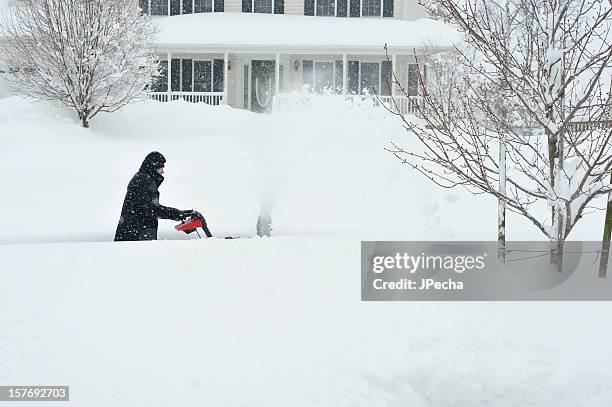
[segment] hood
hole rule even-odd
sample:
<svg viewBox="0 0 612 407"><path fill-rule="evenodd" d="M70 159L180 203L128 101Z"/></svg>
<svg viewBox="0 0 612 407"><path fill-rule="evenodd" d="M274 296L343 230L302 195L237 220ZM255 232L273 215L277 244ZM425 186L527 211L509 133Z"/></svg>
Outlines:
<svg viewBox="0 0 612 407"><path fill-rule="evenodd" d="M157 173L157 170L162 167L163 167L166 161L165 157L159 152L150 152L145 158L141 166L139 171L151 176L152 176L159 186L163 182L164 178L163 176Z"/></svg>

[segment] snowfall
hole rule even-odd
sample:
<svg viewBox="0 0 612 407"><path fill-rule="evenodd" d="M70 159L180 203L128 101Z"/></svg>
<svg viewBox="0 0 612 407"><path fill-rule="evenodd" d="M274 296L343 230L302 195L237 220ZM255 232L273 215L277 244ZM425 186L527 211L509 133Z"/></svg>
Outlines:
<svg viewBox="0 0 612 407"><path fill-rule="evenodd" d="M0 98L0 150L2 154L2 190L0 204L0 385L70 385L70 405L87 407L134 406L436 406L610 406L612 402L612 348L608 346L610 306L604 303L466 303L362 302L360 298L360 240L494 240L496 235L496 202L490 198L435 187L384 150L393 139L410 149L414 144L399 120L384 110L365 103L350 104L334 96L313 97L299 93L270 114L257 114L228 107L174 102L167 104L148 101L132 104L118 112L95 117L89 129L80 128L73 112L63 107L11 97ZM160 189L162 204L202 211L216 237L235 236L241 239L204 239L175 232L173 221L160 221L160 241L112 243L126 186L146 154L156 149L167 157L166 178ZM597 240L601 233L601 214L587 217L571 237L575 240ZM529 223L511 215L508 221L509 239L543 239ZM253 237L259 212L271 212L274 232L271 238Z"/></svg>

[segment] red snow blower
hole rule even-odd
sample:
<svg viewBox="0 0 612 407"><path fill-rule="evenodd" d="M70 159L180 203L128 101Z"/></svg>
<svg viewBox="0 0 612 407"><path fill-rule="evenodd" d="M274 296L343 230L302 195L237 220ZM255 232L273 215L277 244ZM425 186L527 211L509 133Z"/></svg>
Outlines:
<svg viewBox="0 0 612 407"><path fill-rule="evenodd" d="M208 239L213 236L209 229L208 229L206 221L202 215L198 213L197 215L188 218L175 227L176 231L181 231L187 234L189 234L195 231L200 238L201 238L200 234L196 228L201 228L205 234Z"/></svg>

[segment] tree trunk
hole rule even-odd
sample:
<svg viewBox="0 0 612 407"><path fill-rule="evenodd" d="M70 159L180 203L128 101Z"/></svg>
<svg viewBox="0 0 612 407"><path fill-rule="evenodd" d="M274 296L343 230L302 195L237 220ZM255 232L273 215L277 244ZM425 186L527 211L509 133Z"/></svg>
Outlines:
<svg viewBox="0 0 612 407"><path fill-rule="evenodd" d="M498 259L505 263L506 241L506 204L503 197L506 193L506 141L505 137L500 138L499 179L499 192L501 196L498 200Z"/></svg>
<svg viewBox="0 0 612 407"><path fill-rule="evenodd" d="M548 141L549 163L549 173L551 189L550 194L554 194L556 191L557 165L556 160L558 156L558 150L557 152L558 144L556 138L548 129L546 131ZM550 241L550 260L551 264L558 264L558 246L557 242L558 224L558 206L555 201L551 206L551 226L549 231ZM552 120L552 108L550 108L547 113L547 118ZM556 202L556 195L555 197L554 196Z"/></svg>
<svg viewBox="0 0 612 407"><path fill-rule="evenodd" d="M607 271L609 256L610 244L612 232L612 190L608 195L608 200L606 213L604 226L604 230L602 242L602 250L600 262L599 273L600 278L607 278ZM611 176L610 182L612 185L612 174Z"/></svg>
<svg viewBox="0 0 612 407"><path fill-rule="evenodd" d="M557 259L558 271L563 272L564 243L565 237L565 216L564 209L560 203L557 203L557 231L553 231L557 233L557 247L556 251ZM557 179L555 184L559 189L560 178L563 173L564 167L564 139L563 132L559 133L558 161L556 172ZM559 202L558 198L556 202Z"/></svg>
<svg viewBox="0 0 612 407"><path fill-rule="evenodd" d="M85 128L89 128L89 123L87 117L82 117L82 127Z"/></svg>

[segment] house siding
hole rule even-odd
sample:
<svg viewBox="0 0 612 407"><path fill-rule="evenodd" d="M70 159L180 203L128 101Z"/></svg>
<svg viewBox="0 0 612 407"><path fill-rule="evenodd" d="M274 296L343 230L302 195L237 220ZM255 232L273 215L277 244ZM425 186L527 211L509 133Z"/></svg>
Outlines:
<svg viewBox="0 0 612 407"><path fill-rule="evenodd" d="M304 0L284 0L284 12L285 14L294 15L304 15Z"/></svg>
<svg viewBox="0 0 612 407"><path fill-rule="evenodd" d="M240 0L225 0L225 6L224 8L226 12L242 12L242 1Z"/></svg>
<svg viewBox="0 0 612 407"><path fill-rule="evenodd" d="M405 20L416 20L429 17L428 11L415 0L402 0L401 3L401 12L397 14L397 18Z"/></svg>

